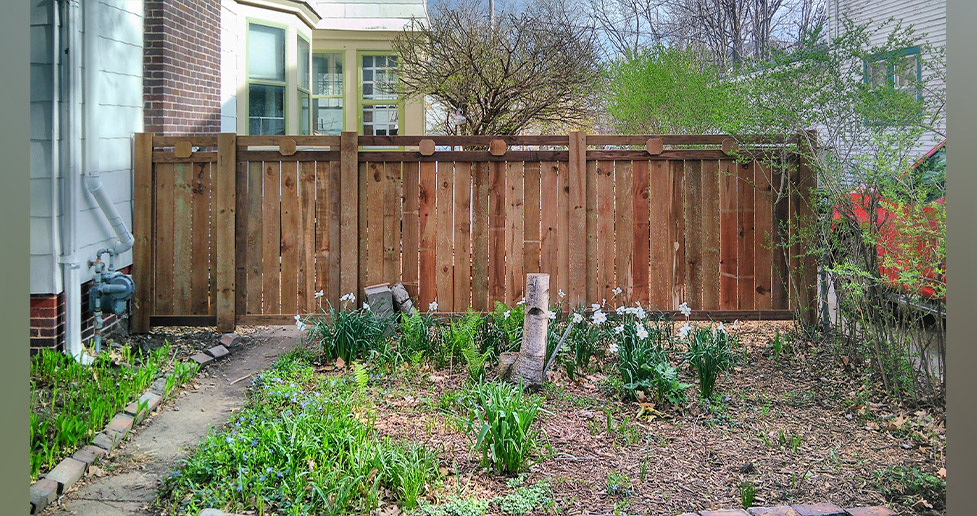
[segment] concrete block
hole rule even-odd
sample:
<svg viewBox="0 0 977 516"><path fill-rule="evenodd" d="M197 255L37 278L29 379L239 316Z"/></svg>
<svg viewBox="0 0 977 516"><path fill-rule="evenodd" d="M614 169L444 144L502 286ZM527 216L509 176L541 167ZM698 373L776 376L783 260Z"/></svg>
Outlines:
<svg viewBox="0 0 977 516"><path fill-rule="evenodd" d="M749 514L753 516L798 516L798 513L792 507L786 506L775 506L773 507L752 507L748 509Z"/></svg>
<svg viewBox="0 0 977 516"><path fill-rule="evenodd" d="M87 464L74 458L69 457L64 459L44 477L51 480L58 484L57 494L62 494L84 476L87 469Z"/></svg>
<svg viewBox="0 0 977 516"><path fill-rule="evenodd" d="M746 512L739 509L724 509L720 510L714 510L700 511L699 514L701 516L751 516Z"/></svg>
<svg viewBox="0 0 977 516"><path fill-rule="evenodd" d="M217 345L207 350L205 353L211 356L215 359L220 359L229 356L229 352L227 348L222 345Z"/></svg>
<svg viewBox="0 0 977 516"><path fill-rule="evenodd" d="M84 462L89 466L106 453L107 451L97 446L87 445L80 449L73 454L72 458Z"/></svg>
<svg viewBox="0 0 977 516"><path fill-rule="evenodd" d="M816 504L806 504L792 505L792 508L801 516L847 516L844 510L836 505L829 503L818 503Z"/></svg>
<svg viewBox="0 0 977 516"><path fill-rule="evenodd" d="M873 507L846 508L845 511L851 516L898 516L896 512L886 507L880 506L871 506Z"/></svg>
<svg viewBox="0 0 977 516"><path fill-rule="evenodd" d="M133 416L135 420L135 424L139 424L153 411L158 407L162 400L162 397L150 391L146 391L137 401L127 405L124 411L128 415ZM139 412L138 409L139 405L145 403L145 407L143 411Z"/></svg>
<svg viewBox="0 0 977 516"><path fill-rule="evenodd" d="M58 483L53 480L46 478L42 478L34 484L30 486L30 502L33 507L33 513L40 512L50 504L54 502L58 494Z"/></svg>
<svg viewBox="0 0 977 516"><path fill-rule="evenodd" d="M92 444L107 451L113 450L118 442L117 436L119 435L114 432L110 434L106 432L101 432L93 438Z"/></svg>
<svg viewBox="0 0 977 516"><path fill-rule="evenodd" d="M131 429L134 423L134 418L128 414L120 413L114 416L106 426L105 430L119 433L124 437Z"/></svg>

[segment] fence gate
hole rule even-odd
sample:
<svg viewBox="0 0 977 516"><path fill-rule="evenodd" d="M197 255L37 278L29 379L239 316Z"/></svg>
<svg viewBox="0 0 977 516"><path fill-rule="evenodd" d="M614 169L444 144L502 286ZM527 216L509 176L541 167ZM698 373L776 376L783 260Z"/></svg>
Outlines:
<svg viewBox="0 0 977 516"><path fill-rule="evenodd" d="M439 311L490 310L496 300L512 305L522 298L525 272L549 272L555 301L562 299L568 307L614 299L669 312L685 301L702 317L750 319L791 318L792 309L805 308L813 315L815 263L795 245L783 253L779 244L794 236L812 213L806 194L816 179L804 162L774 143L784 138L735 139L713 135L587 135L577 132L564 136L356 136L238 136L234 134L182 137L136 135L135 157L134 270L137 288L133 330L146 332L151 324L215 324L224 332L238 324L292 323L294 315L337 304L341 295L378 283L403 282L422 308L437 300Z"/></svg>

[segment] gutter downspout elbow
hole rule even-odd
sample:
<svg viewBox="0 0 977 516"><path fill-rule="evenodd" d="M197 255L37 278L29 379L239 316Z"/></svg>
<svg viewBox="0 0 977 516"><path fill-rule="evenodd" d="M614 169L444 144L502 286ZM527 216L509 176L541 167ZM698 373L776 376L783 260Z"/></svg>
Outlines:
<svg viewBox="0 0 977 516"><path fill-rule="evenodd" d="M109 198L103 186L100 176L90 170L85 177L85 181L86 189L93 197L115 232L118 240L111 245L111 251L117 256L133 247L134 239L133 235L126 227L122 218Z"/></svg>

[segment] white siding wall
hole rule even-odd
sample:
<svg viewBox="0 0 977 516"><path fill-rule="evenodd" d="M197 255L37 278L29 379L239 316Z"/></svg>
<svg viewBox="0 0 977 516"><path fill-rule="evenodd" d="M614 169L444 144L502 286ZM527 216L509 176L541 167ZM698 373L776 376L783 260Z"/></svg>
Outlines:
<svg viewBox="0 0 977 516"><path fill-rule="evenodd" d="M130 231L132 216L132 135L143 130L142 73L143 35L143 2L139 0L100 0L98 6L99 39L94 64L98 69L96 124L99 128L99 167L104 187ZM49 146L52 135L50 126L51 82L42 69L46 67L50 75L51 23L40 15L40 9L49 9L50 0L35 0L37 16L32 16L32 32L31 191L31 293L56 293L61 291L56 251L52 249L53 226L56 222L50 207L50 178L59 176L52 168L45 145ZM77 218L79 251L78 258L84 260L93 259L95 251L110 244L116 236L91 196L84 192L79 202ZM132 254L130 250L117 259L116 266L123 267L132 263ZM82 282L91 279L91 271L82 267ZM62 162L69 157L63 153Z"/></svg>
<svg viewBox="0 0 977 516"><path fill-rule="evenodd" d="M238 5L236 0L221 0L220 53L220 87L221 109L221 132L237 132L237 89L239 85L238 70L238 50L244 51L245 38L240 33L240 23L238 23Z"/></svg>
<svg viewBox="0 0 977 516"><path fill-rule="evenodd" d="M942 0L828 0L829 13L832 21L831 34L835 35L839 28L841 16L846 15L859 25L868 24L873 28L881 25L891 18L902 21L903 26L912 25L920 42L936 47L946 47L946 3ZM917 153L921 155L932 148L941 139L936 133L930 133L923 136L916 146ZM940 78L927 77L925 65L923 80L928 82L928 87L946 87ZM886 34L881 30L871 43L876 46L884 43ZM924 63L932 63L933 55L925 52L920 56ZM945 134L945 116L939 125Z"/></svg>

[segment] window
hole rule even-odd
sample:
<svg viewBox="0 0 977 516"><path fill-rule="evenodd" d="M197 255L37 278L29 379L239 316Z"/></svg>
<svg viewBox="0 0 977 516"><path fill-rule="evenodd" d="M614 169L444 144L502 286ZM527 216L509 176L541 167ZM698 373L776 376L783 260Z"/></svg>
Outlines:
<svg viewBox="0 0 977 516"><path fill-rule="evenodd" d="M313 55L312 111L314 123L313 127L315 134L326 135L337 135L341 133L344 127L343 97L344 93L343 80L343 53L318 53Z"/></svg>
<svg viewBox="0 0 977 516"><path fill-rule="evenodd" d="M285 135L285 29L250 22L248 34L248 101L249 135Z"/></svg>
<svg viewBox="0 0 977 516"><path fill-rule="evenodd" d="M917 46L898 51L885 53L872 56L865 59L864 67L865 83L874 88L889 89L914 94L917 98L921 98L921 85L922 81L921 72L920 50Z"/></svg>
<svg viewBox="0 0 977 516"><path fill-rule="evenodd" d="M306 135L310 134L310 75L309 71L310 61L310 42L300 35L297 39L298 58L297 69L298 82L297 87L301 113L299 130L301 134Z"/></svg>
<svg viewBox="0 0 977 516"><path fill-rule="evenodd" d="M397 78L397 57L388 55L363 55L362 59L361 74L361 126L363 135L398 135L401 111L403 106L395 90Z"/></svg>

